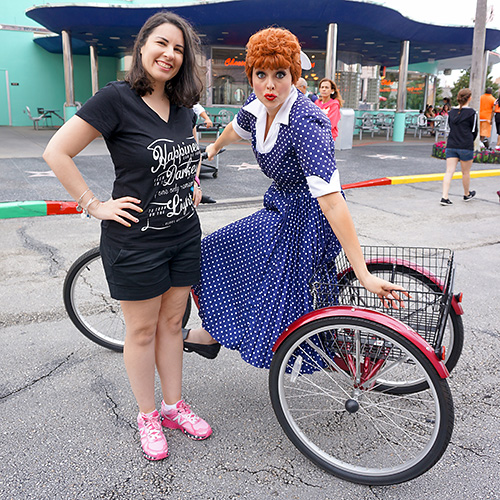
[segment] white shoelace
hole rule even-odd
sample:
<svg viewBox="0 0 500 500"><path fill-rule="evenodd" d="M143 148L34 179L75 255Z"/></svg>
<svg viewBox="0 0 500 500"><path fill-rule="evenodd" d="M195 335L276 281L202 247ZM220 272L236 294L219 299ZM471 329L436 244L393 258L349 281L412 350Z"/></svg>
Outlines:
<svg viewBox="0 0 500 500"><path fill-rule="evenodd" d="M144 428L148 434L152 439L157 440L161 438L161 427L160 423L156 420L143 419L144 425L143 429Z"/></svg>
<svg viewBox="0 0 500 500"><path fill-rule="evenodd" d="M188 405L184 404L178 409L179 411L177 416L172 419L175 420L173 421L178 420L180 424L181 424L188 421L189 422L193 424L197 422L200 418L195 414L193 413Z"/></svg>

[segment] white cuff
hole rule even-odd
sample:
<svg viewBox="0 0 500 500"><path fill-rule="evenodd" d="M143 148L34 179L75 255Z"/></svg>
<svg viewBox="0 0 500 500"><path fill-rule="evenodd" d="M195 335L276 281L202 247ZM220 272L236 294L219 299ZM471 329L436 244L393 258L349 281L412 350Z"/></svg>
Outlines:
<svg viewBox="0 0 500 500"><path fill-rule="evenodd" d="M235 116L232 122L233 130L244 140L250 140L252 137L252 133L245 130L238 124L237 120L237 116Z"/></svg>
<svg viewBox="0 0 500 500"><path fill-rule="evenodd" d="M306 177L310 191L313 197L317 198L322 196L328 194L341 191L340 177L338 170L335 170L329 182L327 182L318 176L310 176Z"/></svg>

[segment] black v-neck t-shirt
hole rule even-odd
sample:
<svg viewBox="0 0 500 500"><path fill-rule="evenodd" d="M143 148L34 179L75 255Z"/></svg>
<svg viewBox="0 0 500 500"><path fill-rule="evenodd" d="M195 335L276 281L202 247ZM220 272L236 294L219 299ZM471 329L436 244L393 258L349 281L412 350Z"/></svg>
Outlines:
<svg viewBox="0 0 500 500"><path fill-rule="evenodd" d="M130 211L140 221L128 228L114 221L102 221L103 237L121 248L140 249L163 246L174 246L184 241L201 235L199 220L192 200L192 188L200 156L199 148L192 131L197 119L192 109L170 103L170 113L168 122L162 119L125 81L109 83L88 100L76 114L99 131L103 136L115 167L115 179L112 194L113 199L131 195L141 200L142 213Z"/></svg>

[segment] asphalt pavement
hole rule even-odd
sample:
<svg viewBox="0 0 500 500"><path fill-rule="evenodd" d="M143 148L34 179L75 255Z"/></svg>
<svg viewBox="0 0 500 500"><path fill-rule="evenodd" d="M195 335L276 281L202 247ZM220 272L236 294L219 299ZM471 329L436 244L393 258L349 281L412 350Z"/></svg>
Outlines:
<svg viewBox="0 0 500 500"><path fill-rule="evenodd" d="M453 181L450 196L454 206L439 206L441 182L425 182L347 190L346 196L362 244L445 247L454 250L457 270L454 290L463 292L465 343L463 355L449 379L455 406L455 428L449 448L433 469L411 482L389 487L367 487L344 482L319 469L299 453L282 432L271 407L267 384L268 372L245 364L236 352L223 349L217 360L209 361L190 353L184 356L184 398L213 425L214 435L204 442L194 442L174 430L166 433L172 455L162 462L150 463L142 458L135 421L136 409L120 355L93 344L78 332L65 314L61 291L66 272L76 257L99 242L99 223L72 215L0 220L0 437L0 499L79 499L179 499L222 500L245 499L356 500L485 499L500 499L500 368L500 228L499 177L483 177L471 181L478 196L467 204L461 200L461 181ZM205 235L258 209L269 180L261 174L247 144L239 144L221 155L219 177L203 176L203 190L218 202L201 206L199 211ZM0 201L69 199L40 157L51 131L0 129ZM387 176L444 172L444 161L431 157L432 139L396 143L370 139L336 155L343 184ZM96 143L76 161L98 196L109 195L112 181L111 165L103 144ZM189 326L199 324L193 312ZM162 399L157 385L158 403Z"/></svg>

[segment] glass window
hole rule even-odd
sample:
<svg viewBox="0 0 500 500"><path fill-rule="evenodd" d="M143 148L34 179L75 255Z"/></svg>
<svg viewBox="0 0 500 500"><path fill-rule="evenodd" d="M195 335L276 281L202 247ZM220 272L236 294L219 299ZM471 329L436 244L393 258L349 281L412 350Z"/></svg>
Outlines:
<svg viewBox="0 0 500 500"><path fill-rule="evenodd" d="M302 77L306 80L307 84L307 90L317 94L318 92L319 81L324 77L325 73L325 61L326 57L324 52L310 51L304 51L310 60L312 67L309 71L302 71Z"/></svg>
<svg viewBox="0 0 500 500"><path fill-rule="evenodd" d="M212 99L213 105L242 105L251 93L252 89L248 82L244 69L245 53L245 49L232 48L212 48Z"/></svg>

